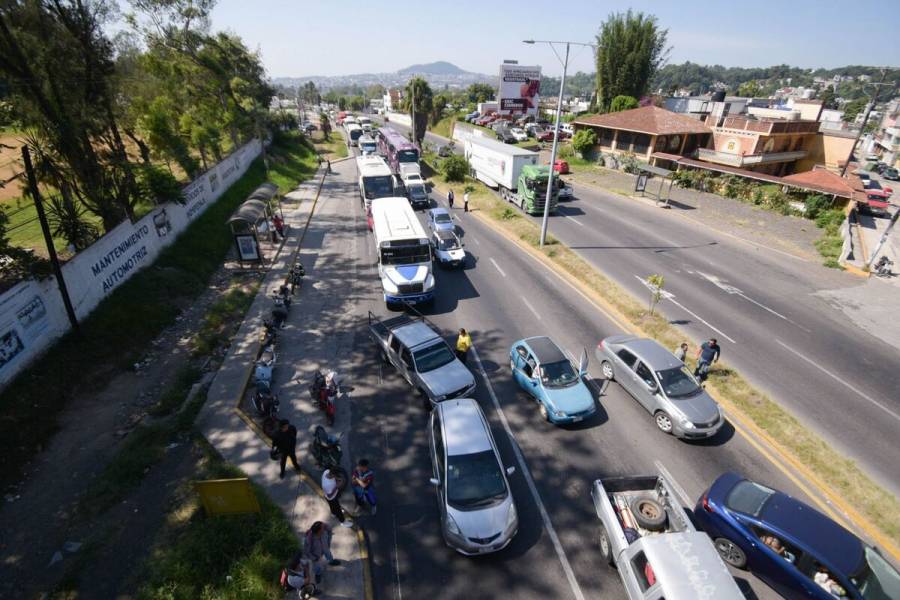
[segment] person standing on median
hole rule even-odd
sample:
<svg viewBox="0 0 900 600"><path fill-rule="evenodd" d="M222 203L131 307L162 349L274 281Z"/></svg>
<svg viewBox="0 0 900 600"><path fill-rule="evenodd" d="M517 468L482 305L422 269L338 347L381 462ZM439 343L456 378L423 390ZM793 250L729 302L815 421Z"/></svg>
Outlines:
<svg viewBox="0 0 900 600"><path fill-rule="evenodd" d="M346 518L345 514L339 500L341 489L336 477L328 468L323 473L321 481L321 486L327 502L333 516L339 521L341 526L349 528L353 526Z"/></svg>
<svg viewBox="0 0 900 600"><path fill-rule="evenodd" d="M675 350L674 354L677 359L684 363L685 362L688 349L688 343L682 342L679 347Z"/></svg>
<svg viewBox="0 0 900 600"><path fill-rule="evenodd" d="M468 205L469 207L469 193L467 190L464 194L464 212L469 212Z"/></svg>
<svg viewBox="0 0 900 600"><path fill-rule="evenodd" d="M463 364L467 364L467 356L472 344L471 338L468 333L464 328L460 328L456 346L456 356Z"/></svg>
<svg viewBox="0 0 900 600"><path fill-rule="evenodd" d="M273 438L273 449L278 451L280 455L280 478L284 479L287 459L290 458L292 465L297 472L301 472L296 455L297 429L286 418L279 421L279 428Z"/></svg>
<svg viewBox="0 0 900 600"><path fill-rule="evenodd" d="M450 209L454 208L453 207L454 201L454 193L452 189L451 188L448 192L447 197L448 204Z"/></svg>
<svg viewBox="0 0 900 600"><path fill-rule="evenodd" d="M718 361L720 354L720 349L715 338L711 338L710 340L702 344L698 350L697 354L698 362L694 375L700 379L701 383L705 382L711 365Z"/></svg>

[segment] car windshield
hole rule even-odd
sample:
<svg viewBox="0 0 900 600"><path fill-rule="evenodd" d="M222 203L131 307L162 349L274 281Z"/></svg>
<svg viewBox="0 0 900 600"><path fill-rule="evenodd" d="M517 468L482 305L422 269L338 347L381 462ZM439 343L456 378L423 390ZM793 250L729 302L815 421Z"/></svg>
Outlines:
<svg viewBox="0 0 900 600"><path fill-rule="evenodd" d="M578 377L571 364L566 360L541 365L541 376L543 384L547 387L556 388L570 386L577 382Z"/></svg>
<svg viewBox="0 0 900 600"><path fill-rule="evenodd" d="M363 178L363 185L365 192L365 198L370 199L388 197L393 194L393 178L389 175L371 176Z"/></svg>
<svg viewBox="0 0 900 600"><path fill-rule="evenodd" d="M417 150L402 150L397 153L397 160L402 163L411 162L413 163L418 162L419 157Z"/></svg>
<svg viewBox="0 0 900 600"><path fill-rule="evenodd" d="M425 188L421 185L414 185L408 187L411 196L418 198L427 197L427 193Z"/></svg>
<svg viewBox="0 0 900 600"><path fill-rule="evenodd" d="M886 600L900 598L900 574L879 554L872 547L865 547L866 573L858 578L852 578L857 586L864 599L869 600Z"/></svg>
<svg viewBox="0 0 900 600"><path fill-rule="evenodd" d="M504 478L499 464L493 451L487 450L482 452L460 455L454 455L448 456L447 467L447 500L452 507L464 510L486 505L505 498L507 492Z"/></svg>
<svg viewBox="0 0 900 600"><path fill-rule="evenodd" d="M769 498L773 496L775 492L771 489L749 480L745 480L738 483L730 492L724 504L730 509L749 515L758 517Z"/></svg>
<svg viewBox="0 0 900 600"><path fill-rule="evenodd" d="M441 367L453 361L455 356L443 341L421 350L416 351L413 355L418 373L425 373Z"/></svg>
<svg viewBox="0 0 900 600"><path fill-rule="evenodd" d="M421 240L425 243L417 243L405 245L395 245L382 247L380 252L382 265L401 265L429 263L431 254L430 247L426 240Z"/></svg>
<svg viewBox="0 0 900 600"><path fill-rule="evenodd" d="M454 237L450 238L437 238L437 242L439 250L448 251L460 248L460 245L458 239Z"/></svg>
<svg viewBox="0 0 900 600"><path fill-rule="evenodd" d="M449 215L445 213L438 213L434 215L434 221L437 223L449 223L452 221Z"/></svg>
<svg viewBox="0 0 900 600"><path fill-rule="evenodd" d="M672 399L687 398L695 395L699 393L701 389L690 372L685 366L681 366L656 372L657 377L666 396Z"/></svg>

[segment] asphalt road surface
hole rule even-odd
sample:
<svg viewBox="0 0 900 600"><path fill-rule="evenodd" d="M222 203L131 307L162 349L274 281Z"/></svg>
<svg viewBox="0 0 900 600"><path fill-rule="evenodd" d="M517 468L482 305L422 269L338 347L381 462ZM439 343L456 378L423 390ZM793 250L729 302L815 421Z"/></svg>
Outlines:
<svg viewBox="0 0 900 600"><path fill-rule="evenodd" d="M374 247L355 188L356 168L353 160L332 163L336 174L327 180L323 203L313 220L330 216L335 227L355 232L354 244L341 237L348 261L359 261L360 282L348 283L348 293L357 294L360 328L343 370L352 384L352 434L345 447L352 457L368 456L375 467L380 508L376 516L362 516L373 559L376 596L383 600L409 598L623 598L624 592L617 573L604 565L597 547L597 520L588 491L594 478L670 472L688 508L720 473L732 470L801 497L803 492L728 424L713 440L689 444L658 432L650 416L615 384L607 385L592 361L593 388L600 409L596 417L575 427L555 427L541 420L535 403L526 399L511 379L508 363L509 346L518 338L548 333L573 356L596 345L601 338L622 331L569 285L469 214L453 211L470 257L466 270L437 272L437 299L426 314L453 341L453 333L462 325L471 331L477 355L469 360L478 384L475 396L488 417L505 465L518 467L509 480L519 512L520 530L508 549L487 557L465 558L442 544L425 429L427 415L418 397L391 367L383 365L365 332L366 310L387 317L375 264ZM748 597L775 598L774 593L746 572L734 572ZM330 244L327 230L320 244Z"/></svg>
<svg viewBox="0 0 900 600"><path fill-rule="evenodd" d="M752 382L824 437L833 447L859 464L887 489L900 496L900 377L900 354L897 349L858 328L815 292L858 284L846 275L774 250L712 230L665 210L587 186L575 186L575 201L560 204L559 214L550 218L548 231L638 298L650 295L642 280L651 274L663 274L670 297L660 303L660 310L697 342L716 336L724 358ZM391 126L406 132L404 127L393 122Z"/></svg>

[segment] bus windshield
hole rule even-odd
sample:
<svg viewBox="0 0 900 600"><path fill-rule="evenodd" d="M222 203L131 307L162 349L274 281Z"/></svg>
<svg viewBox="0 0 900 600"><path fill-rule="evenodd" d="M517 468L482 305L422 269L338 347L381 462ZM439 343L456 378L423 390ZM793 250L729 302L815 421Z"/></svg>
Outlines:
<svg viewBox="0 0 900 600"><path fill-rule="evenodd" d="M413 163L418 162L419 158L418 155L418 151L414 149L408 149L406 150L401 150L397 152L397 160L402 163L407 162L411 162Z"/></svg>
<svg viewBox="0 0 900 600"><path fill-rule="evenodd" d="M424 243L415 243L408 245L398 246L382 247L380 250L381 257L380 261L382 265L399 265L428 263L430 260L430 247L427 241Z"/></svg>
<svg viewBox="0 0 900 600"><path fill-rule="evenodd" d="M393 178L389 175L383 175L381 176L372 176L363 178L363 186L366 199L373 199L393 196Z"/></svg>

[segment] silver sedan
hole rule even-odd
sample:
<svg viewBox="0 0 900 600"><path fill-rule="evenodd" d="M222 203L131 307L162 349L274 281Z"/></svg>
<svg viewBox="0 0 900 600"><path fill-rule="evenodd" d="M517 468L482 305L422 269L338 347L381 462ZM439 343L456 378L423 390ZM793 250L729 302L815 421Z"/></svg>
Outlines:
<svg viewBox="0 0 900 600"><path fill-rule="evenodd" d="M654 340L627 335L605 337L596 348L596 356L600 360L603 374L608 380L615 380L652 415L657 426L662 431L685 439L702 439L715 435L724 423L723 414L718 404L703 389L684 364Z"/></svg>

